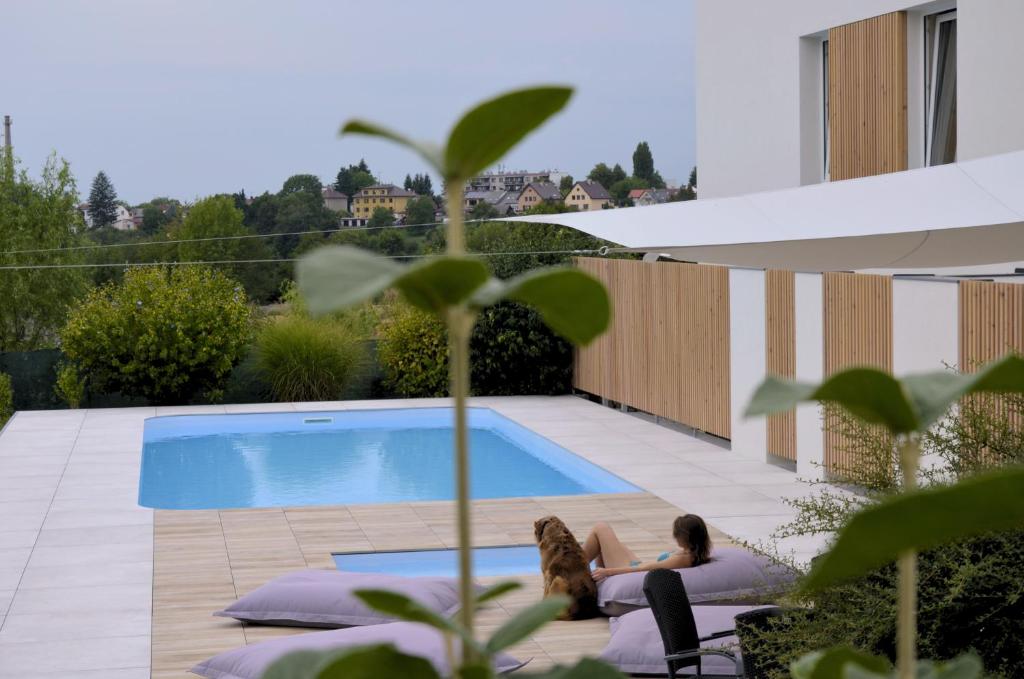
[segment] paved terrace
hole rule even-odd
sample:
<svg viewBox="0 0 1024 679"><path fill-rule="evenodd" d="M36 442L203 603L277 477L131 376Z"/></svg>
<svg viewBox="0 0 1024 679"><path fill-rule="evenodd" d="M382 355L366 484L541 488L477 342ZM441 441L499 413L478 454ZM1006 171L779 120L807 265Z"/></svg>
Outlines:
<svg viewBox="0 0 1024 679"><path fill-rule="evenodd" d="M330 568L330 551L452 546L451 502L219 511L153 511L136 505L143 424L147 417L171 414L327 410L437 406L448 404L442 399L19 412L0 435L0 679L73 677L115 679L182 676L193 662L228 648L297 630L253 627L210 617L210 613L278 574L303 567ZM661 551L670 540L670 519L682 510L702 514L714 528L716 543L763 540L793 513L781 500L809 492L790 472L746 458L719 445L576 397L474 398L473 405L490 407L646 490L640 494L511 499L476 502L476 544L532 542L531 520L544 513L558 513L579 533L597 519L610 520L641 553ZM607 639L607 623L603 620L553 624L515 650L540 666L598 652ZM528 588L484 615L482 626L490 627L539 596L538 578L525 578ZM796 541L783 546L804 560L816 549L814 542Z"/></svg>

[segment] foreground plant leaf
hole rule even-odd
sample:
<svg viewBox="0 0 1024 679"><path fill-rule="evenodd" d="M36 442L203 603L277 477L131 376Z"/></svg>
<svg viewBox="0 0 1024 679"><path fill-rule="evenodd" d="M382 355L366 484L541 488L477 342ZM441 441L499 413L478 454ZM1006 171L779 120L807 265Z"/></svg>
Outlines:
<svg viewBox="0 0 1024 679"><path fill-rule="evenodd" d="M544 599L522 611L500 627L485 644L485 652L493 654L517 643L544 625L553 620L566 609L570 602L567 596L555 596Z"/></svg>
<svg viewBox="0 0 1024 679"><path fill-rule="evenodd" d="M482 103L467 112L456 124L450 134L444 154L444 173L448 179L456 178L464 180L478 174L496 162L508 151L527 135L564 107L572 95L572 88L559 86L543 86L509 92Z"/></svg>
<svg viewBox="0 0 1024 679"><path fill-rule="evenodd" d="M386 590L376 590L367 589L354 591L355 595L373 609L389 614L401 620L425 624L446 633L455 635L476 648L480 648L473 638L459 625L453 621L438 614L415 601L401 594Z"/></svg>
<svg viewBox="0 0 1024 679"><path fill-rule="evenodd" d="M407 677L411 679L441 679L435 668L427 659L402 653L391 644L354 649L342 655L327 659L314 675L315 679L380 679L384 677Z"/></svg>
<svg viewBox="0 0 1024 679"><path fill-rule="evenodd" d="M339 135L356 134L378 137L389 140L416 152L440 173L444 175L444 159L441 150L429 143L416 141L390 129L372 122L357 119L353 119L345 123L339 131Z"/></svg>
<svg viewBox="0 0 1024 679"><path fill-rule="evenodd" d="M304 650L293 652L281 657L270 665L261 676L261 679L311 679L317 676L319 670L327 660L345 652L333 651L323 651Z"/></svg>
<svg viewBox="0 0 1024 679"><path fill-rule="evenodd" d="M557 666L551 669L538 673L531 673L524 675L533 679L625 679L625 675L613 667L601 661L589 658L583 658L574 665L568 666Z"/></svg>
<svg viewBox="0 0 1024 679"><path fill-rule="evenodd" d="M959 374L946 371L912 375L899 380L879 370L871 368L855 368L839 372L818 385L769 377L759 386L746 410L746 416L766 415L789 410L806 401L836 403L866 422L883 425L891 433L899 435L923 431L943 417L951 406L966 395L983 392L998 393L1024 392L1024 359L1014 355L1009 355L972 374Z"/></svg>
<svg viewBox="0 0 1024 679"><path fill-rule="evenodd" d="M365 250L348 246L330 246L321 248L299 260L297 267L297 282L306 299L310 312L314 314L324 314L356 305L379 294L390 287L397 287L409 302L418 308L436 313L442 312L446 307L461 303L488 281L489 273L486 266L480 261L464 257L436 257L411 266L404 266Z"/></svg>
<svg viewBox="0 0 1024 679"><path fill-rule="evenodd" d="M793 679L848 679L850 669L860 670L862 679L889 677L892 665L887 659L867 654L847 646L838 646L825 650L815 651L805 655L791 664L790 668Z"/></svg>
<svg viewBox="0 0 1024 679"><path fill-rule="evenodd" d="M567 267L553 267L532 271L504 282L493 280L479 289L472 299L474 305L480 307L488 306L502 299L508 299L523 303L536 309L549 327L557 333L575 344L586 345L606 330L611 318L611 303L604 286L596 279L581 270Z"/></svg>
<svg viewBox="0 0 1024 679"><path fill-rule="evenodd" d="M894 560L898 554L913 549L926 549L985 532L1011 529L1024 526L1024 468L1014 467L968 478L952 486L923 489L890 497L857 513L839 533L833 547L816 562L803 585L805 591L816 591L835 583L863 575Z"/></svg>
<svg viewBox="0 0 1024 679"><path fill-rule="evenodd" d="M477 596L476 600L478 605L498 598L509 592L523 588L522 584L516 581L505 581L496 584L486 589Z"/></svg>

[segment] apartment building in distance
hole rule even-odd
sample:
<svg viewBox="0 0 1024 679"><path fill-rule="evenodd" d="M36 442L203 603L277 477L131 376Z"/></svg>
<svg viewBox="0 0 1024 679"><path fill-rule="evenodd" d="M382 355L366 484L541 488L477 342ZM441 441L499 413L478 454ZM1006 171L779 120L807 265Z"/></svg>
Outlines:
<svg viewBox="0 0 1024 679"><path fill-rule="evenodd" d="M554 170L545 170L536 172L499 170L494 172L487 172L470 179L465 188L465 192L476 191L510 191L518 193L523 191L530 183L550 182L558 185L565 173Z"/></svg>
<svg viewBox="0 0 1024 679"><path fill-rule="evenodd" d="M377 208L383 208L391 210L398 217L404 215L409 201L417 197L416 193L391 184L366 186L351 198L351 212L356 223L365 223Z"/></svg>

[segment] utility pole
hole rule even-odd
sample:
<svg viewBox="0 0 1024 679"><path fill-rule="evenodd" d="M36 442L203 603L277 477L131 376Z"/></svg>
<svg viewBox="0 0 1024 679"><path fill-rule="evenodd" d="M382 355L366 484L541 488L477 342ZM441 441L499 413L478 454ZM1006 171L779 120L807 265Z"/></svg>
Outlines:
<svg viewBox="0 0 1024 679"><path fill-rule="evenodd" d="M4 148L6 151L10 151L12 146L11 139L11 117L8 115L4 115Z"/></svg>

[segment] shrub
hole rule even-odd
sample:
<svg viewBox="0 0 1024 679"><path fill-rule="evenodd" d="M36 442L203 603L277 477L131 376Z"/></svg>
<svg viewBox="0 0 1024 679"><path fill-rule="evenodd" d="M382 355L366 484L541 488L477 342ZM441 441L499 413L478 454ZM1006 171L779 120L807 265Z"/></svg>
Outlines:
<svg viewBox="0 0 1024 679"><path fill-rule="evenodd" d="M447 333L443 322L435 316L403 304L398 304L390 318L381 325L378 358L385 375L385 383L397 393L405 397L435 397L448 395L448 372Z"/></svg>
<svg viewBox="0 0 1024 679"><path fill-rule="evenodd" d="M13 390L10 376L5 373L0 373L0 427L3 427L13 414L14 410L13 403Z"/></svg>
<svg viewBox="0 0 1024 679"><path fill-rule="evenodd" d="M70 363L64 363L58 366L55 387L56 394L65 401L71 409L78 409L84 399L85 389L85 379L79 372L76 366Z"/></svg>
<svg viewBox="0 0 1024 679"><path fill-rule="evenodd" d="M255 345L255 364L262 377L270 386L274 399L280 401L309 401L338 399L364 357L361 342L341 324L332 319L314 319L298 314L289 314L269 321L259 331Z"/></svg>
<svg viewBox="0 0 1024 679"><path fill-rule="evenodd" d="M988 534L920 553L918 561L919 587L918 643L921 657L946 660L968 651L977 652L991 676L1019 676L1019 659L1024 657L1024 628L1018 623L1024 614L1024 530ZM762 656L777 659L778 669L771 677L788 677L788 663L813 650L845 643L873 654L895 657L897 594L895 565L888 565L861 579L832 587L795 603L807 607L769 625L765 631L742 629L743 642ZM844 468L831 470L832 483L858 489L856 496L823 487L814 497L791 501L798 513L794 520L777 531L778 538L837 531L861 506L899 490L898 460L892 455L891 441L877 428L861 424L848 415L830 414L843 434L843 452L852 461ZM1017 397L970 397L924 439L923 452L936 462L927 473L935 483L948 483L996 465L1024 462L1024 430L1013 424L1023 402ZM999 445L981 451L985 442Z"/></svg>
<svg viewBox="0 0 1024 679"><path fill-rule="evenodd" d="M234 366L243 358L252 335L253 310L242 288L235 281L220 273L203 267L177 267L169 268L131 268L120 285L109 285L93 290L71 315L61 334L64 352L89 379L94 389L143 397L155 404L183 403L200 394L221 389Z"/></svg>
<svg viewBox="0 0 1024 679"><path fill-rule="evenodd" d="M571 390L573 373L573 351L570 343L558 336L545 325L537 312L520 304L504 302L487 308L480 314L471 339L471 378L472 390L475 395L565 394Z"/></svg>

